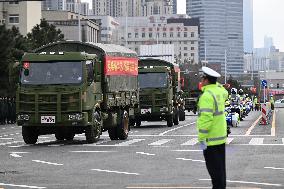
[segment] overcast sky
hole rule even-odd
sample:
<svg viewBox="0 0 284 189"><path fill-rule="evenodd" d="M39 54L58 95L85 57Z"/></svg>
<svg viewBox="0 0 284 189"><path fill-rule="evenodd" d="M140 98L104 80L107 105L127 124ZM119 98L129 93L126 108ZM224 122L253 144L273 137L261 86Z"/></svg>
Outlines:
<svg viewBox="0 0 284 189"><path fill-rule="evenodd" d="M274 41L274 45L278 48L283 52L284 50L284 0L254 0L254 46L255 48L259 47L263 47L263 40L265 35L272 37ZM178 0L178 13L182 14L186 12L186 5L185 0ZM90 2L93 0L82 0L82 2Z"/></svg>

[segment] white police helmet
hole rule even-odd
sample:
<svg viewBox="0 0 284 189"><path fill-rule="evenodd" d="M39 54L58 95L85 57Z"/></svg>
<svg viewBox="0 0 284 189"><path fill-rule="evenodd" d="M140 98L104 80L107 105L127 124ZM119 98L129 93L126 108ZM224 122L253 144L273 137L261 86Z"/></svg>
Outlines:
<svg viewBox="0 0 284 189"><path fill-rule="evenodd" d="M202 71L205 75L217 78L221 77L221 75L219 73L208 67L203 66L202 69Z"/></svg>

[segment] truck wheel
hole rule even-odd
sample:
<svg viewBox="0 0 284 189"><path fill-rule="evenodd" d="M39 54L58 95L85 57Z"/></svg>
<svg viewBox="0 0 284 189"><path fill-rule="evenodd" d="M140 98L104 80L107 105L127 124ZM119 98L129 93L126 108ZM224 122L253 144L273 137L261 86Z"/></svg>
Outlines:
<svg viewBox="0 0 284 189"><path fill-rule="evenodd" d="M180 121L184 121L185 119L185 111L183 109L179 109L179 119Z"/></svg>
<svg viewBox="0 0 284 189"><path fill-rule="evenodd" d="M33 127L23 126L22 129L22 135L25 143L28 144L35 144L37 142L38 138L38 134L36 130L37 129Z"/></svg>
<svg viewBox="0 0 284 189"><path fill-rule="evenodd" d="M117 129L115 128L109 128L108 130L109 138L112 140L118 140L117 131Z"/></svg>
<svg viewBox="0 0 284 189"><path fill-rule="evenodd" d="M125 110L124 110L121 116L120 123L119 123L117 128L118 138L121 140L126 140L128 138L129 128L129 115L127 111Z"/></svg>
<svg viewBox="0 0 284 189"><path fill-rule="evenodd" d="M173 115L169 115L168 114L167 118L166 122L167 120L167 125L168 127L172 127L173 125Z"/></svg>
<svg viewBox="0 0 284 189"><path fill-rule="evenodd" d="M86 129L85 133L86 139L87 142L89 143L93 143L97 141L100 137L102 131L101 126L101 118L99 112L95 111L95 113L93 115L93 125L87 126Z"/></svg>
<svg viewBox="0 0 284 189"><path fill-rule="evenodd" d="M141 125L141 121L138 117L135 121L136 123L136 127L140 127Z"/></svg>
<svg viewBox="0 0 284 189"><path fill-rule="evenodd" d="M173 121L174 125L178 125L179 123L179 114L177 110L174 114L174 116Z"/></svg>
<svg viewBox="0 0 284 189"><path fill-rule="evenodd" d="M64 139L64 134L61 130L57 130L55 133L55 138L59 141L65 140Z"/></svg>
<svg viewBox="0 0 284 189"><path fill-rule="evenodd" d="M73 132L66 132L64 136L65 139L68 140L73 140L75 135Z"/></svg>
<svg viewBox="0 0 284 189"><path fill-rule="evenodd" d="M93 125L88 126L86 128L85 135L87 143L94 143L96 141L95 138L95 131L93 130L95 130Z"/></svg>

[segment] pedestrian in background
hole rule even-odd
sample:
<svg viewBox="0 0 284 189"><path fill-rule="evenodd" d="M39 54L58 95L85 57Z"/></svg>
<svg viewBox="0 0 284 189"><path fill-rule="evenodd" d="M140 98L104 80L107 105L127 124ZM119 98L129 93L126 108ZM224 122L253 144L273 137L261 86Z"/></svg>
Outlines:
<svg viewBox="0 0 284 189"><path fill-rule="evenodd" d="M225 145L227 137L227 125L225 116L224 112L225 108L225 102L228 96L224 95L227 93L224 88L218 86L217 82L217 78L221 77L221 75L215 71L207 67L202 67L203 74L202 81L202 94L199 99L198 104L198 117L197 121L198 139L206 162L206 166L212 181L213 189L226 189L226 170L225 149Z"/></svg>

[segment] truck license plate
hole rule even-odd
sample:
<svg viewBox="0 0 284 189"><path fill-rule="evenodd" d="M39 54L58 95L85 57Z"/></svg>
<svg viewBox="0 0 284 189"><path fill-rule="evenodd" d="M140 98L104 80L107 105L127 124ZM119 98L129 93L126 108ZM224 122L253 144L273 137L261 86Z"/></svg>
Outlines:
<svg viewBox="0 0 284 189"><path fill-rule="evenodd" d="M141 114L151 113L151 108L147 108L149 109L141 109Z"/></svg>
<svg viewBox="0 0 284 189"><path fill-rule="evenodd" d="M55 123L55 116L41 116L41 123Z"/></svg>

